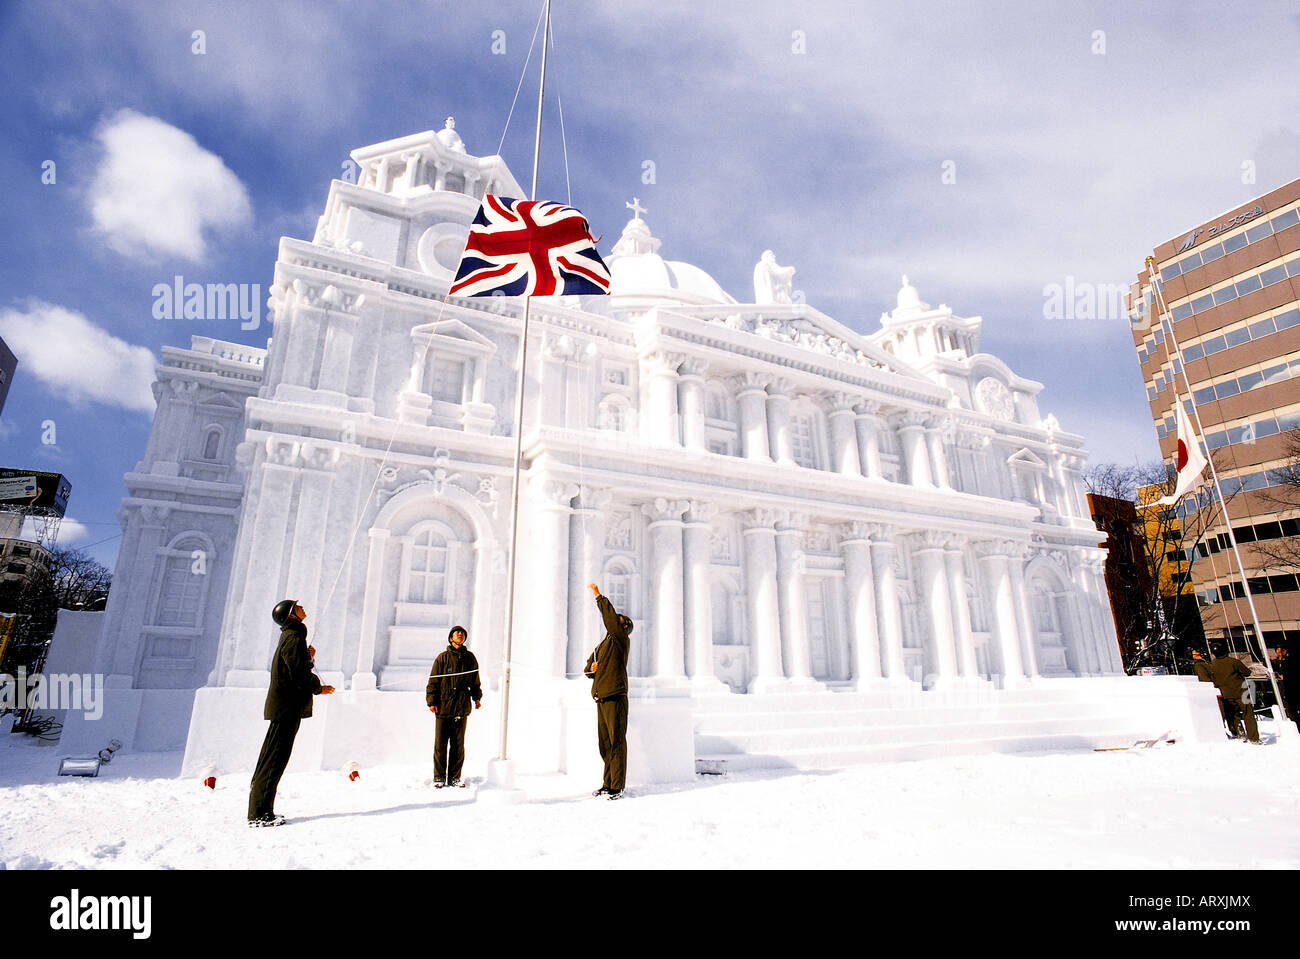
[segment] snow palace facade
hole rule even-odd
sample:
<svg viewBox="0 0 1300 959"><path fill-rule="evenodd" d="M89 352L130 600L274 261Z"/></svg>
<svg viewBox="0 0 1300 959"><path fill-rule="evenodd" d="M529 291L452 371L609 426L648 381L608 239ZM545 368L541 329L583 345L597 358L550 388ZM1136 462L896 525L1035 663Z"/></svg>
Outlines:
<svg viewBox="0 0 1300 959"><path fill-rule="evenodd" d="M509 752L523 771L578 771L595 762L594 716L581 666L603 633L586 584L595 582L634 622L631 780L687 778L699 758L825 764L953 738L925 724L965 728L965 741L1072 742L1145 724L1097 704L1127 700L1102 574L1103 555L1082 494L1083 441L1037 409L1037 384L978 350L981 320L927 305L906 281L875 334L862 335L790 296L791 271L766 252L754 270L754 302L738 302L698 267L665 258L638 205L609 257L613 295L535 300L530 331ZM341 692L318 700L294 756L298 768L427 756L432 733L422 688L452 624L465 624L489 689L470 726L470 766L496 755L521 303L511 298L444 299L482 194L525 195L499 157L471 157L451 125L354 151L360 182L334 181L313 241L282 239L269 304L275 332L265 351L195 336L189 349L165 349L154 390L159 404L145 458L125 479L124 541L97 655L117 725L90 730L152 749L187 744L186 767L251 768L262 734L261 705L276 639L270 608L287 596L306 607L318 674Z"/></svg>

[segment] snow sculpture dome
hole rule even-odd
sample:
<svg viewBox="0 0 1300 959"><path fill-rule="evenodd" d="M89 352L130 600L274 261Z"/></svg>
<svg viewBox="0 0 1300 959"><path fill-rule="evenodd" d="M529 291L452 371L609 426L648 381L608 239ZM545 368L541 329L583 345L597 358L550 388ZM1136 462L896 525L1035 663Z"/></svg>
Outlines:
<svg viewBox="0 0 1300 959"><path fill-rule="evenodd" d="M648 211L639 206L639 202L635 197L633 203L627 204L634 214L606 260L612 279L610 294L617 296L628 296L667 300L690 304L733 304L737 302L705 271L689 263L665 260L657 254L662 241L653 236L640 214Z"/></svg>
<svg viewBox="0 0 1300 959"><path fill-rule="evenodd" d="M916 288L909 283L907 275L902 275L902 286L897 295L896 308L893 314L895 317L913 313L920 313L930 309L929 304L922 302Z"/></svg>
<svg viewBox="0 0 1300 959"><path fill-rule="evenodd" d="M443 146L451 150L461 153L466 153L466 149L462 139L455 129L455 118L448 116L445 121L445 128L436 133L436 137Z"/></svg>

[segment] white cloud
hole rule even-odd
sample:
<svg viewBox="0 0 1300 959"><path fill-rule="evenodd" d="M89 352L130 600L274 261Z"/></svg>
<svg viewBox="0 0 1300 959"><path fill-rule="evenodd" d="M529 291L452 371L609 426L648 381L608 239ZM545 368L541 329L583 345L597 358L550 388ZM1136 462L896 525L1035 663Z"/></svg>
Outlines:
<svg viewBox="0 0 1300 959"><path fill-rule="evenodd" d="M64 517L60 522L59 531L57 541L61 546L67 547L89 540L91 535L89 530L85 525L71 517ZM34 541L37 537L34 522L29 518L24 521L21 538Z"/></svg>
<svg viewBox="0 0 1300 959"><path fill-rule="evenodd" d="M246 187L218 156L205 149L189 134L157 118L123 109L103 123L96 134L105 152L90 190L89 202L95 227L111 248L127 255L178 255L197 262L205 256L205 229L228 229L250 223L252 212Z"/></svg>
<svg viewBox="0 0 1300 959"><path fill-rule="evenodd" d="M47 389L75 403L88 401L152 414L155 407L152 391L156 358L150 349L125 342L92 323L81 313L36 299L28 299L25 311L9 308L0 311L0 334L19 358L19 369L41 381Z"/></svg>

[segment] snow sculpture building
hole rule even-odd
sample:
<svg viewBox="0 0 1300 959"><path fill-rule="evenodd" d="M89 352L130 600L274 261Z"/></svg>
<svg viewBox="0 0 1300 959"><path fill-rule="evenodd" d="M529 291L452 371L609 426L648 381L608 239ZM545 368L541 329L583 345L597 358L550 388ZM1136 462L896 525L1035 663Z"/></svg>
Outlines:
<svg viewBox="0 0 1300 959"><path fill-rule="evenodd" d="M595 752L583 662L602 634L586 584L594 582L634 619L633 779L689 775L695 754L723 748L700 717L727 713L726 703L813 702L904 704L1019 703L1017 689L1121 674L1097 544L1081 488L1082 440L1039 413L1036 384L979 349L981 319L926 305L907 279L877 332L863 336L802 302L739 303L698 266L665 259L637 203L609 258L613 295L534 301L526 393L518 614L512 658L521 769L575 770ZM449 127L355 150L359 182L334 182L313 240L282 239L269 304L275 332L265 351L195 337L190 349L164 350L153 433L119 513L126 533L99 650L118 736L146 749L188 742L186 763L250 768L261 738L261 701L276 637L268 611L285 596L305 606L321 679L347 692L321 700L299 738L299 766L427 754L423 684L452 624L464 623L492 691L501 675L520 303L508 298L445 298L482 193L524 195L500 157L473 157ZM472 721L470 759L488 759L493 741L496 709L484 708Z"/></svg>

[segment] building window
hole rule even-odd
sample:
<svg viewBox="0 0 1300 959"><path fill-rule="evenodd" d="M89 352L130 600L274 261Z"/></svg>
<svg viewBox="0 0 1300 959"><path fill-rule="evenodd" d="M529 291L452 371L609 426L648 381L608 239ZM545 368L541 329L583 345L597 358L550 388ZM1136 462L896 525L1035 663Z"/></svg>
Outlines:
<svg viewBox="0 0 1300 959"><path fill-rule="evenodd" d="M813 469L817 468L817 464L812 422L812 418L807 415L797 415L790 418L790 432L793 457L797 464L803 467Z"/></svg>
<svg viewBox="0 0 1300 959"><path fill-rule="evenodd" d="M204 577L194 572L192 568L193 562L189 552L180 551L168 555L165 562L160 595L154 625L195 629L200 626L199 618L203 594Z"/></svg>
<svg viewBox="0 0 1300 959"><path fill-rule="evenodd" d="M214 428L209 430L205 439L202 457L206 460L213 461L217 460L219 454L221 435L220 431Z"/></svg>
<svg viewBox="0 0 1300 959"><path fill-rule="evenodd" d="M458 404L462 403L465 372L465 361L446 357L435 357L430 364L428 395L436 401Z"/></svg>
<svg viewBox="0 0 1300 959"><path fill-rule="evenodd" d="M429 527L415 535L409 552L408 585L405 600L414 603L440 605L444 604L446 592L446 578L449 552L446 537L437 527Z"/></svg>

